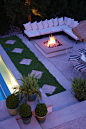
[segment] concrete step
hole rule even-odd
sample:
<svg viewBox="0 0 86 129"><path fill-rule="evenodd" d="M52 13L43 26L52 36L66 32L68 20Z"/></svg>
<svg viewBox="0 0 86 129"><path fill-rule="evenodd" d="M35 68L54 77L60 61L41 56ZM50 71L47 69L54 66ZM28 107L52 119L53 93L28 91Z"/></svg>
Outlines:
<svg viewBox="0 0 86 129"><path fill-rule="evenodd" d="M42 97L41 101L40 99L39 102L40 103L45 103L47 107L48 113L52 112L52 106L53 106L50 100L43 91L44 90L40 89ZM38 104L37 98L36 100L32 102L28 101L27 103L32 106L31 107L31 108L34 115L35 115L35 110L34 112L37 102Z"/></svg>
<svg viewBox="0 0 86 129"><path fill-rule="evenodd" d="M60 110L47 114L45 123L41 124L42 129L48 129L53 128L60 125L73 120L77 119L86 115L86 101L82 101L84 102L75 103L77 104L72 105Z"/></svg>
<svg viewBox="0 0 86 129"><path fill-rule="evenodd" d="M53 112L64 108L68 106L72 105L79 102L78 101L73 95L72 95L70 91L65 91L63 92L62 92L58 94L53 95L49 97L50 100L53 105L52 110Z"/></svg>
<svg viewBox="0 0 86 129"><path fill-rule="evenodd" d="M0 129L20 129L20 128L15 118L16 117L11 117L13 118L10 118L6 120L1 121L0 124Z"/></svg>
<svg viewBox="0 0 86 129"><path fill-rule="evenodd" d="M20 128L21 129L42 129L40 125L36 119L34 115L33 114L31 120L30 124L25 125L22 120L22 119L17 120L18 124Z"/></svg>

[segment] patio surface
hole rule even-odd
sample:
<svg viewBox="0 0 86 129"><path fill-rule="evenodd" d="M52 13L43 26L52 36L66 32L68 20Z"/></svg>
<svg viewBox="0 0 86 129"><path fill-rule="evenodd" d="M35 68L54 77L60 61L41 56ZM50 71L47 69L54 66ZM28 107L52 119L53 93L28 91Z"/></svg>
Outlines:
<svg viewBox="0 0 86 129"><path fill-rule="evenodd" d="M71 82L69 78L72 78L72 80L74 76L79 76L79 73L74 71L73 70L72 64L68 59L70 55L76 54L78 55L77 51L79 48L83 48L86 49L86 43L78 42L76 45L74 40L70 40L67 35L59 35L63 37L62 38L73 46L73 50L71 53L67 53L63 55L61 55L54 57L48 58L44 57L40 51L35 47L34 43L34 39L33 39L30 41L25 37L21 34L16 35L23 41L26 45L38 58L44 65L49 71L57 80L67 91L55 95L50 97L50 99L54 106L53 107L53 112L49 114L48 115L46 120L44 124L40 126L38 125L31 128L32 126L30 125L26 128L37 129L58 129L84 129L86 128L86 124L85 120L86 120L85 114L86 116L85 110L86 112L86 101L80 103L74 98L70 91L71 91L71 86L72 86ZM9 58L6 54L2 49L0 49L0 53L8 66L12 72L16 79L18 79L18 77L20 74L17 70L17 75L16 73L16 69L14 65L12 63ZM18 126L19 124L20 129L24 129L26 126L23 125L21 126L22 123L20 119L18 122L17 120ZM36 120L33 116L34 122L34 123L38 124L36 121ZM1 120L0 124L2 123L3 125L4 121L2 117L2 122ZM8 112L6 115L6 120L8 116L9 118ZM3 109L3 106L0 108ZM4 114L5 117L5 113L1 113ZM85 76L85 75L86 74L82 75ZM19 84L21 83L19 82L18 82ZM55 120L53 119L54 117L55 119ZM5 129L4 126L3 129ZM81 122L82 124L79 123ZM65 112L66 110L66 114ZM13 129L12 127L11 129ZM78 105L79 104L79 107ZM70 106L71 105L73 106ZM58 106L60 107L57 107Z"/></svg>

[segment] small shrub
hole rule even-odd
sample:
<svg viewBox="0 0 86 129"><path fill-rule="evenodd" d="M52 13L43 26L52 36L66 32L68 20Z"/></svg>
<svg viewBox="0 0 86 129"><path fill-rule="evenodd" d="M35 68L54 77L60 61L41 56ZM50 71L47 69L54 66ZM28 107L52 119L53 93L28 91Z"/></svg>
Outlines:
<svg viewBox="0 0 86 129"><path fill-rule="evenodd" d="M86 79L81 77L77 78L79 77L74 77L74 80L70 79L72 82L72 90L75 94L73 95L79 100L77 101L82 101L86 99Z"/></svg>
<svg viewBox="0 0 86 129"><path fill-rule="evenodd" d="M42 117L46 115L47 113L47 108L45 103L38 103L35 109L35 114L40 117Z"/></svg>
<svg viewBox="0 0 86 129"><path fill-rule="evenodd" d="M31 111L31 106L26 103L22 103L19 108L19 115L24 118L25 118L30 116L32 112Z"/></svg>
<svg viewBox="0 0 86 129"><path fill-rule="evenodd" d="M18 107L19 103L19 96L15 95L16 94L13 94L9 95L6 99L6 104L7 108L12 109L14 109Z"/></svg>

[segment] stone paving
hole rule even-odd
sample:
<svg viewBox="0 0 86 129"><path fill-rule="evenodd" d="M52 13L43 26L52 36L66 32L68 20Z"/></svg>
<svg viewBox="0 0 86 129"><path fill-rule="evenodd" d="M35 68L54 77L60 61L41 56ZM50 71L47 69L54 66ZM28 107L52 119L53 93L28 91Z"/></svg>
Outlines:
<svg viewBox="0 0 86 129"><path fill-rule="evenodd" d="M44 84L42 88L42 91L43 89L44 93L48 93L51 94L55 91L56 87L55 86L51 86L51 85Z"/></svg>
<svg viewBox="0 0 86 129"><path fill-rule="evenodd" d="M35 76L34 77L38 79L39 79L43 76L42 75L43 72L35 70L31 70L33 71L30 73L31 76L35 74Z"/></svg>
<svg viewBox="0 0 86 129"><path fill-rule="evenodd" d="M12 44L12 45L17 41L15 40L8 40L4 43L8 44Z"/></svg>
<svg viewBox="0 0 86 129"><path fill-rule="evenodd" d="M15 48L10 52L18 53L22 53L23 49L19 48Z"/></svg>
<svg viewBox="0 0 86 129"><path fill-rule="evenodd" d="M21 64L30 65L32 60L30 59L24 59L26 58L22 59L19 63Z"/></svg>

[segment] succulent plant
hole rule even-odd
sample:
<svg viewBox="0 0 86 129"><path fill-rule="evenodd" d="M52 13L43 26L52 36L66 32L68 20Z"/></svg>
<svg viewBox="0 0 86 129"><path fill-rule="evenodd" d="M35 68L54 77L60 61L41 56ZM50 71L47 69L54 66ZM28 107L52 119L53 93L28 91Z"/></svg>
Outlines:
<svg viewBox="0 0 86 129"><path fill-rule="evenodd" d="M16 94L13 94L9 95L6 99L6 104L7 108L12 109L14 109L18 107L19 103L19 96L15 95Z"/></svg>
<svg viewBox="0 0 86 129"><path fill-rule="evenodd" d="M32 113L31 108L31 106L26 103L22 103L19 107L19 115L24 118L25 118L29 117Z"/></svg>
<svg viewBox="0 0 86 129"><path fill-rule="evenodd" d="M42 117L46 115L47 113L47 108L45 103L38 103L36 106L35 110L35 114L40 117Z"/></svg>

